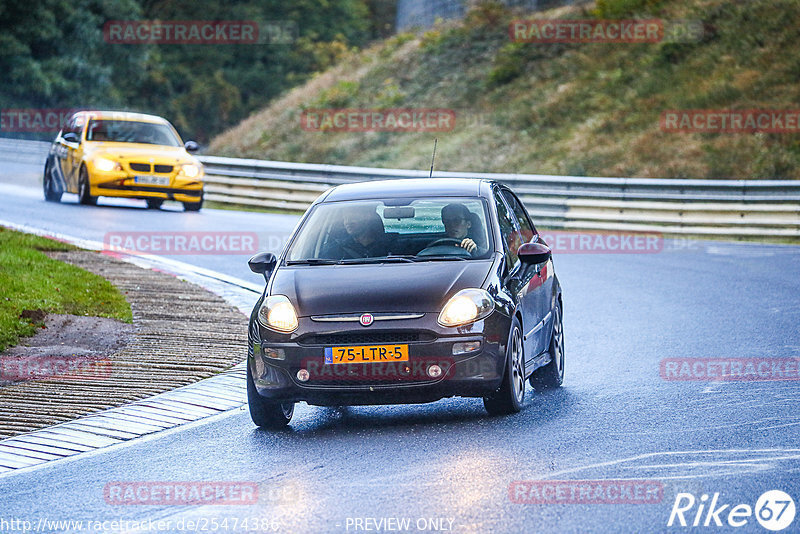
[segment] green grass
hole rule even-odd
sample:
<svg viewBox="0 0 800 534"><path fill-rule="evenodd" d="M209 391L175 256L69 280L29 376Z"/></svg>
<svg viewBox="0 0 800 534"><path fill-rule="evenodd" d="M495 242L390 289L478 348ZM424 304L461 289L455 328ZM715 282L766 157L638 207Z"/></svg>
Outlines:
<svg viewBox="0 0 800 534"><path fill-rule="evenodd" d="M305 162L418 169L428 169L433 138L438 136L437 166L439 170L672 178L764 179L800 179L800 134L718 134L665 132L660 129L661 111L691 109L796 109L800 98L799 24L789 24L800 16L800 0L601 0L594 7L569 6L538 13L514 13L493 3L471 13L463 22L446 22L418 36L405 33L353 55L331 70L318 75L212 141L209 152L226 156ZM631 44L539 44L510 42L507 25L512 19L525 18L589 18L593 17L658 18L667 21L693 20L702 22L702 36L682 42ZM306 132L300 126L300 112L308 107L340 107L362 108L451 108L457 112L457 128L446 133Z"/></svg>
<svg viewBox="0 0 800 534"><path fill-rule="evenodd" d="M43 252L72 250L76 247L44 238L10 230L0 227L0 352L18 343L21 337L33 335L42 325L19 318L23 310L42 310L53 313L107 317L130 323L132 319L131 309L124 297L111 283L99 276L76 267L47 257Z"/></svg>

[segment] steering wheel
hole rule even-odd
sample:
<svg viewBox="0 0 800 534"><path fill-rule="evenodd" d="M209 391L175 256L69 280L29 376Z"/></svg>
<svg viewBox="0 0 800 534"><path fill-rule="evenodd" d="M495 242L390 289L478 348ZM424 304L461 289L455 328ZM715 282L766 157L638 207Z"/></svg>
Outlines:
<svg viewBox="0 0 800 534"><path fill-rule="evenodd" d="M454 238L440 238L426 246L426 248L431 248L436 246L449 245L453 245L462 248L460 245L463 240Z"/></svg>
<svg viewBox="0 0 800 534"><path fill-rule="evenodd" d="M462 239L448 238L442 238L433 242L416 255L421 257L433 255L448 255L468 258L472 256L470 252L460 246Z"/></svg>

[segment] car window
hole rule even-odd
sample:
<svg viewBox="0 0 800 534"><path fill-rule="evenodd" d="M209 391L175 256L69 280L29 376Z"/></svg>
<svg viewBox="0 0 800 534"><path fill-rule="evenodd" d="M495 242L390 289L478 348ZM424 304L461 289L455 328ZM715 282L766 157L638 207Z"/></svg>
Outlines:
<svg viewBox="0 0 800 534"><path fill-rule="evenodd" d="M62 133L62 136L68 133L75 133L79 137L81 136L81 132L83 124L83 117L80 115L76 115L70 118Z"/></svg>
<svg viewBox="0 0 800 534"><path fill-rule="evenodd" d="M508 190L502 190L502 194L506 202L513 212L521 233L522 243L527 243L531 241L536 232L529 219L527 212L518 199Z"/></svg>
<svg viewBox="0 0 800 534"><path fill-rule="evenodd" d="M327 259L334 260L378 259L390 256L402 256L413 261L424 261L433 257L451 256L455 259L487 258L492 244L488 230L486 203L479 197L449 198L384 199L322 203L313 209L290 246L286 258L287 262Z"/></svg>
<svg viewBox="0 0 800 534"><path fill-rule="evenodd" d="M98 141L121 142L139 143L170 146L180 146L180 142L169 127L163 124L145 122L121 120L93 119L88 124L86 141Z"/></svg>
<svg viewBox="0 0 800 534"><path fill-rule="evenodd" d="M507 261L509 270L513 269L519 262L517 251L522 242L520 233L515 223L513 214L508 206L507 206L499 192L495 191L494 194L501 234L505 247Z"/></svg>

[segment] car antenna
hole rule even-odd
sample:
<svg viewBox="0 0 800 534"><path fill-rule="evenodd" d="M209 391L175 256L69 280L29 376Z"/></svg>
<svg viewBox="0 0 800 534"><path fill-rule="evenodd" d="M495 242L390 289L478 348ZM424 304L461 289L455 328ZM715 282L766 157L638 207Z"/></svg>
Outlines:
<svg viewBox="0 0 800 534"><path fill-rule="evenodd" d="M432 158L430 173L429 178L432 178L432 176L434 168L435 157L436 153L436 149L438 141L438 138L435 138L433 153Z"/></svg>

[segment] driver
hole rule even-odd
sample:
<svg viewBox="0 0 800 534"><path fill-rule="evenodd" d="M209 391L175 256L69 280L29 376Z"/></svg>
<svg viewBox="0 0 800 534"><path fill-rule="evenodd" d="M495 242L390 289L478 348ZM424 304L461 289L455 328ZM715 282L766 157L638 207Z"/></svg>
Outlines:
<svg viewBox="0 0 800 534"><path fill-rule="evenodd" d="M477 253L478 247L476 243L469 235L472 228L472 220L471 213L467 207L459 203L452 203L443 207L441 211L441 216L447 236L453 239L460 240L459 246L473 254Z"/></svg>
<svg viewBox="0 0 800 534"><path fill-rule="evenodd" d="M149 144L158 144L158 140L156 136L156 132L154 127L147 125L142 125L138 127L138 131L137 133L139 138L137 142Z"/></svg>

